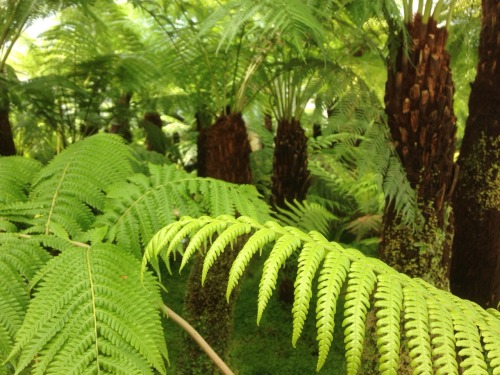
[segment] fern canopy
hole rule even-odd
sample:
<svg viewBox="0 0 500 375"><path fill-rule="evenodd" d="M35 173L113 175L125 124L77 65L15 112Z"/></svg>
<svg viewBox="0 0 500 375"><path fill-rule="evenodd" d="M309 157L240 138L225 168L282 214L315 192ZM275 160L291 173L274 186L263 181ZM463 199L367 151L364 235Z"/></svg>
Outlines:
<svg viewBox="0 0 500 375"><path fill-rule="evenodd" d="M16 374L20 373L35 360L32 374L54 373L65 374L97 373L102 372L118 374L153 374L153 368L162 374L166 373L164 362L167 354L157 307L160 300L159 289L153 277L148 274L142 275L142 283L137 260L114 245L98 244L91 247L72 247L49 261L17 335L11 358L18 356Z"/></svg>
<svg viewBox="0 0 500 375"><path fill-rule="evenodd" d="M500 373L500 318L498 312L493 310L484 310L472 302L460 299L446 292L441 291L419 279L412 279L398 272L376 259L367 257L355 249L348 249L335 242L330 242L317 232L305 233L294 227L282 226L272 221L261 224L251 218L242 216L238 218L226 215L213 218L205 216L197 219L185 216L178 222L168 225L155 234L146 248L141 271L146 272L148 262L156 263L158 257L168 260L182 238L190 237L191 241L183 255L182 265L205 243L213 243L206 252L204 274L213 265L222 252L229 251L227 245L237 240L245 241L245 245L234 261L229 276L227 296L239 281L252 256L258 252L262 253L270 248L259 287L258 308L259 320L277 284L278 272L292 253L299 252L299 264L295 287L295 299L292 310L293 316L293 344L299 339L313 293L317 294L316 316L318 333L317 337L319 349L318 371L325 362L332 343L336 310L341 290L345 292L345 298L343 322L348 374L356 374L360 366L368 311L374 308L376 319L376 338L379 355L379 370L384 373L397 374L403 342L408 342L408 352L415 374L426 374L430 372L458 374L458 367L466 374ZM317 278L317 292L313 291L313 281ZM211 242L216 231L219 237Z"/></svg>

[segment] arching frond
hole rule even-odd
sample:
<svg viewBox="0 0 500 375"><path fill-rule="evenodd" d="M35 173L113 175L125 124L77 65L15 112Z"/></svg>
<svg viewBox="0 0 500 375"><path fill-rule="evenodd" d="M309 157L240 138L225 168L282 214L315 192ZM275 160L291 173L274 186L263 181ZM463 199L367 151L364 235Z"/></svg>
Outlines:
<svg viewBox="0 0 500 375"><path fill-rule="evenodd" d="M230 251L226 245L237 240L242 240L246 243L241 253L237 256L229 275L228 296L240 278L251 257L273 244L263 268L257 304L257 317L259 321L276 285L278 272L292 253L299 252L299 265L295 288L295 299L292 310L293 316L293 344L299 339L313 294L312 285L316 278L318 283L316 314L319 350L318 369L322 366L327 357L333 339L334 319L341 289L346 287L344 315L345 343L349 374L356 374L360 365L363 348L367 313L370 308L370 299L374 300L380 372L397 374L401 351L408 350L414 372L424 374L430 372L458 374L458 362L466 373L477 374L487 373L488 368L494 373L500 371L496 334L500 325L498 312L484 310L473 303L439 290L419 279L413 279L396 271L377 259L366 257L357 250L344 248L340 244L328 241L318 233L313 231L307 234L293 227L283 227L275 222L260 223L244 216L237 218L225 215L217 218L203 217L197 219L186 217L160 230L152 239L146 249L142 267L144 273L149 262L156 262L158 257L169 258L173 250L170 244L177 235L194 238L183 256L183 265L204 244L210 243L216 231L221 241L216 240L208 247L204 270L208 271L222 251ZM403 339L407 339L408 348L402 346Z"/></svg>
<svg viewBox="0 0 500 375"><path fill-rule="evenodd" d="M217 215L226 214L233 215L237 213L247 215L266 221L269 217L269 210L267 206L260 198L259 194L254 187L247 185L237 185L210 178L202 178L189 174L173 165L160 165L149 164L149 176L142 174L136 174L128 178L128 180L116 185L108 194L105 213L98 221L97 226L109 226L107 238L110 242L116 240L119 245L140 257L143 249L157 231L180 216L187 215L198 216L204 214Z"/></svg>
<svg viewBox="0 0 500 375"><path fill-rule="evenodd" d="M107 134L100 134L73 145L56 157L44 168L40 172L33 181L29 201L14 204L0 208L0 217L14 222L18 222L30 225L28 233L42 233L47 234L54 233L66 239L90 228L95 218L93 210L98 212L104 209L105 191L114 183L132 174L132 169L130 161L130 152L120 137Z"/></svg>
<svg viewBox="0 0 500 375"><path fill-rule="evenodd" d="M325 236L328 235L330 222L338 219L329 211L318 203L310 202L306 200L301 202L294 200L293 204L287 201L285 203L288 209L276 207L277 212L272 215L281 223L285 225L294 226L302 230L307 231L316 230Z"/></svg>
<svg viewBox="0 0 500 375"><path fill-rule="evenodd" d="M153 374L155 369L162 374L166 373L164 362L167 354L157 307L160 298L159 289L154 279L148 274L144 274L141 282L137 260L113 245L97 244L91 247L72 247L48 263L49 270L39 284L22 325L16 337L16 342L9 358L18 357L15 373L20 373L36 358L32 374L52 373L67 374L71 373L102 372L118 374Z"/></svg>
<svg viewBox="0 0 500 375"><path fill-rule="evenodd" d="M0 328L0 373L2 373L3 363L5 359L4 354L10 352L13 348L16 335L20 329L28 307L30 299L28 287L28 283L39 269L50 259L48 252L41 247L36 241L27 241L12 235L0 233Z"/></svg>
<svg viewBox="0 0 500 375"><path fill-rule="evenodd" d="M21 157L4 157L0 159L0 174L2 177L2 184L0 184L0 204L6 204L21 201L26 201L30 185L35 175L41 168L41 164L35 160Z"/></svg>

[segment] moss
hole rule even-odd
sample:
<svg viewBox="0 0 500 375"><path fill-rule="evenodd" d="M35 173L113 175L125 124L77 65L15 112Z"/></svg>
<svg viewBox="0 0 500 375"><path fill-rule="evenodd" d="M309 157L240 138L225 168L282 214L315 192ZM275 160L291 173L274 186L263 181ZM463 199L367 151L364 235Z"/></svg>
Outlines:
<svg viewBox="0 0 500 375"><path fill-rule="evenodd" d="M425 211L424 215L427 219L422 229L415 231L408 227L399 223L395 223L385 228L383 241L383 245L381 251L381 259L399 271L413 277L418 277L444 290L449 290L448 269L449 271L451 248L453 237L453 226L451 216L451 210L448 206L445 208L446 216L444 226L440 227L438 224L437 214L431 203Z"/></svg>
<svg viewBox="0 0 500 375"><path fill-rule="evenodd" d="M492 137L488 137L483 133L478 142L474 144L472 152L469 154L474 156L469 156L464 163L461 171L463 179L472 181L477 188L472 191L460 191L460 194L465 194L467 199L473 201L482 209L478 210L484 212L489 209L493 209L500 210L500 165L498 161L500 160L500 140Z"/></svg>

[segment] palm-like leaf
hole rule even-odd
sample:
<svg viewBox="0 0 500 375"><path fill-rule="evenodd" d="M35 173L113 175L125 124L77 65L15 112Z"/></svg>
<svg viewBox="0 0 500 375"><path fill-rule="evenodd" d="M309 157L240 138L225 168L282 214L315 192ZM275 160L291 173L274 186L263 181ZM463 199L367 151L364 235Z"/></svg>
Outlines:
<svg viewBox="0 0 500 375"><path fill-rule="evenodd" d="M0 209L0 216L8 221L25 223L30 225L28 232L49 234L56 233L61 237L76 236L82 231L88 230L95 220L93 210L100 211L104 209L105 193L109 186L118 181L122 180L132 173L131 156L130 151L119 137L103 134L88 139L74 145L58 156L45 168L38 175L33 182L29 201L5 206Z"/></svg>
<svg viewBox="0 0 500 375"><path fill-rule="evenodd" d="M158 286L150 275L145 275L141 282L136 260L116 247L103 244L69 249L48 263L49 270L40 282L22 325L17 335L16 343L10 357L19 356L16 368L18 374L36 358L33 374L40 374L48 372L65 373L106 372L120 374L153 374L152 368L166 374L164 363L167 354L157 308L160 299Z"/></svg>
<svg viewBox="0 0 500 375"><path fill-rule="evenodd" d="M268 243L275 242L265 263L259 288L258 307L259 320L276 286L279 270L294 251L299 251L299 268L295 286L295 299L293 307L293 343L299 338L313 292L312 284L319 269L316 316L318 329L319 354L318 369L323 365L331 345L335 312L341 289L346 285L344 318L346 354L349 374L355 374L360 366L366 317L372 296L375 301L378 351L380 355L380 372L397 373L401 348L401 337L407 338L412 368L418 373L425 373L431 368L438 373L458 374L457 361L467 373L483 374L489 366L494 372L500 370L495 333L500 325L498 313L492 310L483 310L472 302L461 300L424 282L399 273L378 260L366 257L354 249L347 249L334 242L329 242L316 232L305 233L293 227L283 227L274 222L260 224L254 220L242 216L237 219L226 215L216 218L204 217L197 219L186 217L160 230L152 239L146 249L142 267L144 272L149 261L155 262L159 256L168 259L173 250L169 244L173 238L182 233L182 237L194 236L196 243L184 255L183 264L191 257L196 248L211 240L215 228L224 239L223 244L240 239L244 232L247 239L243 254L236 258L229 276L228 293L236 285L251 256L265 247ZM205 260L205 269L210 268L223 249L216 239L214 243L215 251L210 248L206 251L213 254ZM212 229L204 232L209 225Z"/></svg>

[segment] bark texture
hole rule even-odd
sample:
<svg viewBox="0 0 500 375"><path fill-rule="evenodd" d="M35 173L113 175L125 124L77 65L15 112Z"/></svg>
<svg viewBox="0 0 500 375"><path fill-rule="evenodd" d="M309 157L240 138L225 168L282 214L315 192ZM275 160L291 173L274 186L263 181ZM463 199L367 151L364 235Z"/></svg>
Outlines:
<svg viewBox="0 0 500 375"><path fill-rule="evenodd" d="M403 224L390 204L386 209L384 220L383 237L380 249L380 258L397 269L413 277L419 277L439 287L447 289L453 227L450 203L453 186L455 139L456 128L453 110L453 94L454 88L449 63L450 58L445 49L447 34L446 29L437 27L436 21L431 18L425 25L420 15L416 14L412 22L406 26L412 41L408 52L401 47L394 66L389 66L385 100L388 122L394 144L412 187L416 189L418 203L425 221L420 231L414 232Z"/></svg>
<svg viewBox="0 0 500 375"><path fill-rule="evenodd" d="M229 304L226 300L225 295L229 271L238 251L237 243L232 249L227 249L218 259L215 265L210 271L203 287L201 285L201 274L203 263L203 257L196 256L188 281L188 290L185 302L185 311L187 319L223 359L227 355L228 342L232 331L232 323L234 300L234 295ZM221 116L214 125L200 130L198 142L198 175L204 177L211 177L238 184L251 183L252 179L249 154L250 150L245 124L240 113ZM191 339L186 340L188 351L183 353L179 363L178 373L189 375L194 374L211 374L219 372L206 355Z"/></svg>
<svg viewBox="0 0 500 375"><path fill-rule="evenodd" d="M271 203L275 206L286 208L285 201L292 202L294 200L303 201L306 197L308 188L310 184L310 174L308 168L307 138L298 120L292 118L291 120L283 119L278 122L277 133L275 139L275 148L273 161L272 192Z"/></svg>
<svg viewBox="0 0 500 375"><path fill-rule="evenodd" d="M458 162L460 169L456 192L453 198L456 232L453 247L453 254L450 278L452 292L460 297L472 300L485 307L496 307L500 301L500 68L498 64L500 57L500 2L492 0L482 0L482 28L480 36L479 55L476 78L473 84L469 100L469 113Z"/></svg>
<svg viewBox="0 0 500 375"><path fill-rule="evenodd" d="M4 85L0 79L0 156L7 156L16 155L16 150L13 138L12 129L9 117L10 108L7 88L2 85ZM0 71L0 76L2 73Z"/></svg>

